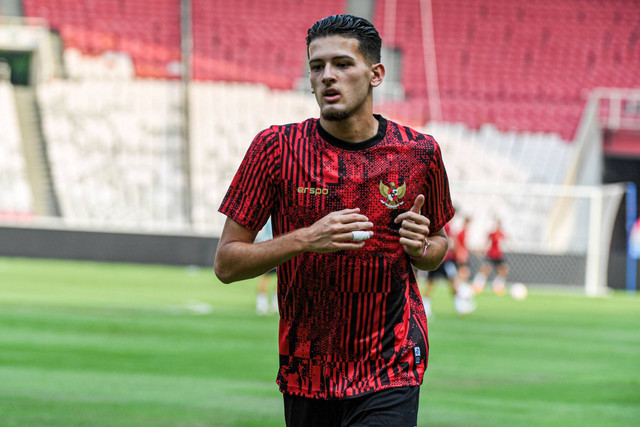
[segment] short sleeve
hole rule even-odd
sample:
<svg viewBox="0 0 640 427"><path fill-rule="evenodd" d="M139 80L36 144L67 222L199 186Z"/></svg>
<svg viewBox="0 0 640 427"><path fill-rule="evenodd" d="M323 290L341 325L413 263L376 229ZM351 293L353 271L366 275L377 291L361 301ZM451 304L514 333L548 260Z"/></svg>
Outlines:
<svg viewBox="0 0 640 427"><path fill-rule="evenodd" d="M454 215L454 210L450 193L449 183L440 148L434 140L435 148L433 151L432 158L428 169L426 186L428 193L425 202L425 216L430 219L431 223L430 228L430 234L433 235L441 229L451 220Z"/></svg>
<svg viewBox="0 0 640 427"><path fill-rule="evenodd" d="M270 215L276 194L277 170L277 165L279 161L279 135L276 130L270 128L261 132L255 137L237 171L219 209L221 213L245 227L257 231L263 227Z"/></svg>

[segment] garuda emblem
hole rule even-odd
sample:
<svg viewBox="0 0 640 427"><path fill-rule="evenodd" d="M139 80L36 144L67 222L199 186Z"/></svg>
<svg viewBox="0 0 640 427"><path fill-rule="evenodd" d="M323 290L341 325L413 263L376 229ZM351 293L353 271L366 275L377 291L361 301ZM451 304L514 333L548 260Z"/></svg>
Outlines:
<svg viewBox="0 0 640 427"><path fill-rule="evenodd" d="M381 195L385 198L380 200L382 204L383 204L390 209L396 209L404 203L404 201L399 201L405 196L406 190L406 183L397 188L395 182L390 182L389 186L385 185L381 180L379 188Z"/></svg>

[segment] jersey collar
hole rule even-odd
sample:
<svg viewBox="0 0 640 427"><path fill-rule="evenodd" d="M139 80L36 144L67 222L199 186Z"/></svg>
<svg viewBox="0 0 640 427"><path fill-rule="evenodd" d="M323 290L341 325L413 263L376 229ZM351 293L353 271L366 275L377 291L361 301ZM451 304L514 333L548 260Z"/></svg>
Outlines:
<svg viewBox="0 0 640 427"><path fill-rule="evenodd" d="M364 150L374 146L383 140L386 134L387 124L387 120L379 114L374 114L374 117L379 121L379 125L377 134L366 140L358 143L348 142L335 137L325 130L321 125L319 119L317 122L317 127L319 135L330 144L338 148L353 151Z"/></svg>

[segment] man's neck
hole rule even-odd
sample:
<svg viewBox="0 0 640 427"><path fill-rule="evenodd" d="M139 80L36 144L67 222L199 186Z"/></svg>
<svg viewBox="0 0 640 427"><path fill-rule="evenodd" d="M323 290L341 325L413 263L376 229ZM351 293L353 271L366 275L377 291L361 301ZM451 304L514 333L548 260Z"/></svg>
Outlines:
<svg viewBox="0 0 640 427"><path fill-rule="evenodd" d="M354 116L345 120L337 121L328 121L321 117L320 120L320 124L323 129L333 136L343 141L356 144L368 140L377 134L379 125L379 121L372 114L367 117L358 117Z"/></svg>

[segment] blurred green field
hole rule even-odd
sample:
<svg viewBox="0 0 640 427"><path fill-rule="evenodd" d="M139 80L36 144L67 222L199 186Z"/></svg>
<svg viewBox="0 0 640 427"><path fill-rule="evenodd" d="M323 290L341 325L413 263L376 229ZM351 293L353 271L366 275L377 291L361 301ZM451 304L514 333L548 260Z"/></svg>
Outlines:
<svg viewBox="0 0 640 427"><path fill-rule="evenodd" d="M277 318L254 315L255 280L231 285L219 284L210 269L0 258L0 426L283 426L282 401L274 380L277 367ZM483 293L477 311L463 319L455 315L446 287L438 287L433 300L435 315L429 322L431 352L429 368L421 391L420 426L632 426L640 421L640 298L620 293L601 299L531 291L525 302Z"/></svg>

